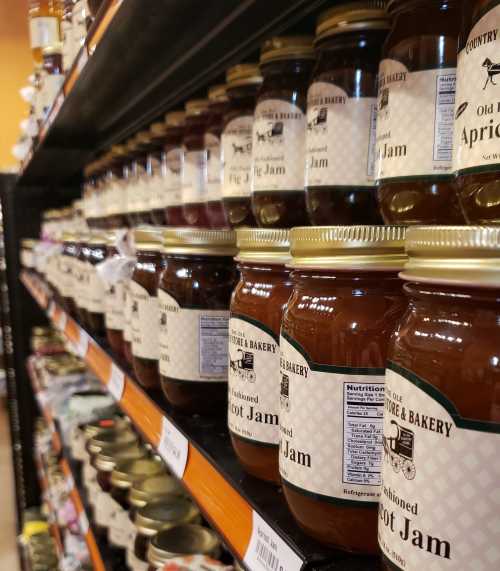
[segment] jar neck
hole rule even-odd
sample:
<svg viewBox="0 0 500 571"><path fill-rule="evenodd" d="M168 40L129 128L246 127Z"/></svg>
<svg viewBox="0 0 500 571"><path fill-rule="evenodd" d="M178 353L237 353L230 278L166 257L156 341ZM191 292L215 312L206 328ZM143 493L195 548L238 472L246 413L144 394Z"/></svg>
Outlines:
<svg viewBox="0 0 500 571"><path fill-rule="evenodd" d="M407 282L404 286L404 290L414 302L433 303L455 305L465 305L477 307L485 305L495 306L499 313L500 294L498 290L493 288L483 288L464 285L464 286L453 285Z"/></svg>
<svg viewBox="0 0 500 571"><path fill-rule="evenodd" d="M291 270L284 265L278 264L265 264L253 262L248 262L239 262L237 266L241 274L242 279L245 281L249 281L263 279L271 279L284 284L290 281Z"/></svg>
<svg viewBox="0 0 500 571"><path fill-rule="evenodd" d="M264 78L272 77L277 75L281 76L285 74L288 75L309 75L314 64L314 59L299 59L287 60L283 60L279 60L271 61L261 66L261 71Z"/></svg>
<svg viewBox="0 0 500 571"><path fill-rule="evenodd" d="M457 6L462 4L462 0L401 0L398 2L394 2L394 5L389 8L390 15L408 14L409 12L413 19L418 18L414 10L425 10L430 8L433 10L437 10L445 12L455 8Z"/></svg>
<svg viewBox="0 0 500 571"><path fill-rule="evenodd" d="M399 271L339 271L335 272L327 270L309 270L295 269L291 275L295 290L307 293L325 291L328 295L332 295L332 287L336 290L341 289L347 290L352 296L356 296L358 289L360 295L369 291L382 293L389 291L395 291L401 294L402 288L402 281L398 276Z"/></svg>
<svg viewBox="0 0 500 571"><path fill-rule="evenodd" d="M340 34L336 34L325 38L317 43L316 50L320 55L325 52L358 51L367 52L371 54L375 49L376 53L373 55L379 56L380 51L389 31L388 29L377 29L373 30L366 30L354 31Z"/></svg>

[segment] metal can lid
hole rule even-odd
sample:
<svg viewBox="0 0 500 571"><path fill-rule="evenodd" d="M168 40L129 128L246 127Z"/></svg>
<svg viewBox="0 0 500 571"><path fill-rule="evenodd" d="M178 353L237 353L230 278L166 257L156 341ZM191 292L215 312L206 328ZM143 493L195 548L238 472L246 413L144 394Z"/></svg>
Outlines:
<svg viewBox="0 0 500 571"><path fill-rule="evenodd" d="M178 479L166 473L160 475L149 477L143 480L134 483L131 488L129 494L129 502L136 507L142 507L148 503L167 495L174 495L185 496L186 494Z"/></svg>
<svg viewBox="0 0 500 571"><path fill-rule="evenodd" d="M230 67L226 72L227 89L229 89L244 85L260 85L263 81L263 80L258 63L243 63L245 64L240 64Z"/></svg>
<svg viewBox="0 0 500 571"><path fill-rule="evenodd" d="M289 234L289 230L283 229L242 228L236 230L238 251L237 260L242 262L246 261L267 264L274 264L281 265L288 264L291 260Z"/></svg>
<svg viewBox="0 0 500 571"><path fill-rule="evenodd" d="M129 460L123 460L117 463L111 474L111 482L112 486L123 489L131 488L133 483L153 475L157 475L165 471L165 467L162 461L157 459L144 457L144 458Z"/></svg>
<svg viewBox="0 0 500 571"><path fill-rule="evenodd" d="M134 230L134 239L137 251L161 251L162 247L162 229L157 227L147 226L140 226Z"/></svg>
<svg viewBox="0 0 500 571"><path fill-rule="evenodd" d="M228 256L233 257L237 254L236 243L236 233L234 231L172 227L163 229L163 251L165 254L221 256Z"/></svg>
<svg viewBox="0 0 500 571"><path fill-rule="evenodd" d="M134 522L139 533L146 536L152 536L161 530L170 528L183 523L191 523L196 521L201 517L198 509L189 498L181 497L177 495L171 495L159 501L151 502L139 509L136 513Z"/></svg>
<svg viewBox="0 0 500 571"><path fill-rule="evenodd" d="M314 37L310 36L280 36L271 38L262 44L260 59L260 65L268 63L272 61L280 60L303 59L315 59L315 54L313 44Z"/></svg>

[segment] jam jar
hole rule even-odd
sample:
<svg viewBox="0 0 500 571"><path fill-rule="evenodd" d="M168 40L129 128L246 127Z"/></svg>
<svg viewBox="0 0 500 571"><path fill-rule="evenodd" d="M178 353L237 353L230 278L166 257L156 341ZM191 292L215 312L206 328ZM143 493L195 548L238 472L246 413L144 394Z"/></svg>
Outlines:
<svg viewBox="0 0 500 571"><path fill-rule="evenodd" d="M91 331L96 335L104 335L105 331L104 315L105 311L104 305L105 289L104 281L100 276L95 266L104 261L106 254L106 235L102 232L93 232L90 237L88 244L87 273L88 277L87 282L87 306L88 324Z"/></svg>
<svg viewBox="0 0 500 571"><path fill-rule="evenodd" d="M161 386L167 399L173 406L190 413L221 413L227 406L228 330L230 296L237 280L237 272L233 257L236 253L236 238L234 232L223 230L206 230L173 228L164 230L164 269L159 278L158 293L160 331L159 340Z"/></svg>
<svg viewBox="0 0 500 571"><path fill-rule="evenodd" d="M231 227L250 226L256 225L251 208L251 170L253 117L257 93L263 81L259 68L257 64L240 64L228 69L226 75L227 85L226 92L229 100L227 109L223 117L221 140L222 174L222 190L223 204L226 220Z"/></svg>
<svg viewBox="0 0 500 571"><path fill-rule="evenodd" d="M140 224L140 211L141 207L140 200L140 194L138 191L137 172L138 174L137 161L137 156L140 156L139 145L135 137L133 137L126 142L126 161L123 172L127 207L127 214L128 226L133 228Z"/></svg>
<svg viewBox="0 0 500 571"><path fill-rule="evenodd" d="M163 122L156 122L151 125L150 130L151 141L147 157L147 169L149 192L149 204L151 211L152 223L157 226L163 226L167 223L165 210L166 180L166 158L164 148L167 125Z"/></svg>
<svg viewBox="0 0 500 571"><path fill-rule="evenodd" d="M116 355L124 358L124 340L125 318L126 290L126 279L120 279L114 282L106 284L106 288L104 301L105 309L105 319L106 337L110 346ZM115 231L107 234L107 238L106 259L117 261L121 256L117 247L118 241L122 239L123 231Z"/></svg>
<svg viewBox="0 0 500 571"><path fill-rule="evenodd" d="M387 348L391 336L407 305L398 271L402 269L405 260L404 243L405 229L397 226L327 226L292 229L291 238L293 292L284 314L281 332L280 452L279 463L285 497L293 515L305 532L326 545L354 552L374 554L377 550L377 508L380 495L383 445L381 439L384 404L384 378Z"/></svg>
<svg viewBox="0 0 500 571"><path fill-rule="evenodd" d="M288 230L276 229L238 229L237 234L239 281L232 295L230 309L229 336L228 407L228 423L233 447L240 462L249 473L258 478L275 482L280 482L278 462L280 393L279 380L279 338L282 316L292 290L290 271L285 265L290 262Z"/></svg>
<svg viewBox="0 0 500 571"><path fill-rule="evenodd" d="M185 496L186 494L183 487L177 478L165 473L158 475L148 477L133 484L129 492L130 518L133 519L137 510L143 507L153 501L160 501L163 497L172 495Z"/></svg>
<svg viewBox="0 0 500 571"><path fill-rule="evenodd" d="M374 176L377 99L377 76L383 42L390 26L390 20L383 7L384 1L362 0L357 3L348 2L320 14L316 30L315 47L318 55L307 96L306 171L306 200L309 217L312 225L382 224L378 208Z"/></svg>
<svg viewBox="0 0 500 571"><path fill-rule="evenodd" d="M387 224L454 224L464 221L458 201L452 167L454 114L457 53L461 7L464 3L457 0L388 0L388 10L393 19L393 27L385 42L379 72L378 106L376 140L378 199L383 218Z"/></svg>
<svg viewBox="0 0 500 571"><path fill-rule="evenodd" d="M164 141L165 163L165 188L164 203L166 224L170 226L182 226L186 225L182 209L182 167L184 159L184 152L182 147L185 118L185 113L182 111L175 111L166 114L165 120L166 124L166 132Z"/></svg>
<svg viewBox="0 0 500 571"><path fill-rule="evenodd" d="M182 209L184 218L187 225L202 228L208 228L210 224L207 215L206 205L207 199L207 154L204 148L204 135L207 125L209 116L208 111L209 101L204 99L195 99L187 102L185 106L186 114L183 142L184 152L182 172Z"/></svg>
<svg viewBox="0 0 500 571"><path fill-rule="evenodd" d="M260 66L264 80L258 95L254 116L253 131L251 183L252 195L252 209L258 225L262 227L290 228L295 226L308 224L305 199L306 111L307 89L315 59L312 37L307 36L274 37L264 43L261 51Z"/></svg>
<svg viewBox="0 0 500 571"><path fill-rule="evenodd" d="M408 571L428 569L499 569L500 564L498 484L500 477L500 306L498 291L500 280L500 230L496 227L429 227L409 228L406 243L409 260L401 276L406 282L404 288L409 298L409 308L401 319L389 345L386 379L383 435L384 459L382 470L383 485L379 507L379 544L382 551L385 570L397 569L404 560Z"/></svg>
<svg viewBox="0 0 500 571"><path fill-rule="evenodd" d="M162 234L158 229L150 227L140 227L134 231L134 236L137 253L137 260L132 278L129 284L129 292L131 299L131 324L133 367L138 380L143 387L150 389L159 388L160 384L158 367L159 353L159 325L160 327L157 287L158 277L162 264L161 248L162 244Z"/></svg>
<svg viewBox="0 0 500 571"><path fill-rule="evenodd" d="M65 231L62 236L62 251L59 260L60 284L60 288L62 296L63 306L70 315L76 315L76 306L74 301L75 297L75 279L73 274L74 270L74 264L76 253L76 235Z"/></svg>
<svg viewBox="0 0 500 571"><path fill-rule="evenodd" d="M89 323L87 306L88 288L88 268L87 257L89 253L89 247L88 242L90 238L90 234L84 233L80 233L78 239L76 246L76 256L74 264L75 290L76 315L81 325L86 328L89 328Z"/></svg>
<svg viewBox="0 0 500 571"><path fill-rule="evenodd" d="M457 186L462 208L469 224L500 224L500 167L495 145L500 137L499 109L496 96L496 59L500 44L500 36L497 31L500 24L500 8L496 2L485 0L471 0L463 3L463 16L457 67L457 85L454 148L454 170L457 176Z"/></svg>
<svg viewBox="0 0 500 571"><path fill-rule="evenodd" d="M206 154L207 165L206 174L207 196L206 209L207 207L207 217L211 228L218 229L227 227L224 210L222 203L222 192L221 188L222 178L221 145L220 141L222 129L223 118L228 106L228 99L226 91L226 85L216 85L211 87L208 91L209 108L208 109L208 119L204 136L204 147Z"/></svg>
<svg viewBox="0 0 500 571"><path fill-rule="evenodd" d="M221 544L216 534L212 530L197 524L181 524L159 532L151 539L147 554L150 567L148 571L161 571L165 566L185 563L194 566L197 562L201 569L205 568L203 564L205 558L217 557L221 550ZM206 559L208 565L211 559Z"/></svg>
<svg viewBox="0 0 500 571"><path fill-rule="evenodd" d="M107 197L106 201L107 227L110 229L117 229L126 227L128 225L127 212L126 196L123 177L124 171L124 164L127 160L127 153L125 145L117 145L112 147L110 154L110 161L106 173Z"/></svg>
<svg viewBox="0 0 500 571"><path fill-rule="evenodd" d="M132 168L133 188L135 189L136 219L137 224L152 224L153 222L150 206L149 178L147 170L148 162L148 157L151 146L151 134L149 130L145 130L138 133L134 140L136 145L131 168Z"/></svg>

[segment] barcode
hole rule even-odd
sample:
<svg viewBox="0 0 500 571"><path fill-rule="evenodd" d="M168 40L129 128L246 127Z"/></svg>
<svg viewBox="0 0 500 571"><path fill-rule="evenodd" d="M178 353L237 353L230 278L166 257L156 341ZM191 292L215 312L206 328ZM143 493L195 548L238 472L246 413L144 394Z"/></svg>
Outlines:
<svg viewBox="0 0 500 571"><path fill-rule="evenodd" d="M279 566L279 559L274 553L266 544L259 540L256 547L257 555L258 560L265 565L266 570L273 571L278 571L280 567Z"/></svg>

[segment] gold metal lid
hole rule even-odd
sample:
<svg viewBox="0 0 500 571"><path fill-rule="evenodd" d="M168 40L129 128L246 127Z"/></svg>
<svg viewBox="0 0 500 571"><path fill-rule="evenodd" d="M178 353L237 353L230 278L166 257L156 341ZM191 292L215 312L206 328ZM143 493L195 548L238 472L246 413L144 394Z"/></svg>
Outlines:
<svg viewBox="0 0 500 571"><path fill-rule="evenodd" d="M124 447L119 447L113 450L102 451L97 454L93 460L92 465L98 470L107 472L111 472L116 466L120 462L127 460L133 460L143 458L147 456L147 450L142 446L137 443L132 444L123 446Z"/></svg>
<svg viewBox="0 0 500 571"><path fill-rule="evenodd" d="M32 249L38 244L38 240L32 239L25 239L21 240L21 247L24 249Z"/></svg>
<svg viewBox="0 0 500 571"><path fill-rule="evenodd" d="M107 242L107 237L105 232L101 231L92 231L89 238L88 242L89 244L98 245L105 245Z"/></svg>
<svg viewBox="0 0 500 571"><path fill-rule="evenodd" d="M239 250L236 260L243 262L254 262L268 264L287 264L291 262L289 235L289 230L281 229L247 228L236 229L237 241L237 245Z"/></svg>
<svg viewBox="0 0 500 571"><path fill-rule="evenodd" d="M65 231L65 232L62 233L62 242L74 242L76 241L76 237L75 233Z"/></svg>
<svg viewBox="0 0 500 571"><path fill-rule="evenodd" d="M210 103L220 102L224 102L228 100L227 93L227 84L219 84L212 86L208 89L208 99Z"/></svg>
<svg viewBox="0 0 500 571"><path fill-rule="evenodd" d="M250 63L245 63L233 66L226 71L227 88L231 88L246 85L259 85L264 81L258 64Z"/></svg>
<svg viewBox="0 0 500 571"><path fill-rule="evenodd" d="M217 536L212 530L200 525L192 524L182 524L160 531L151 541L148 548L147 558L151 565L159 567L167 563L171 559L175 557L194 555L198 555L217 556L220 549L221 542Z"/></svg>
<svg viewBox="0 0 500 571"><path fill-rule="evenodd" d="M186 117L200 115L207 111L209 104L209 99L194 99L186 102L185 107Z"/></svg>
<svg viewBox="0 0 500 571"><path fill-rule="evenodd" d="M102 419L97 421L86 424L82 427L82 429L84 436L87 440L99 434L107 432L118 432L122 430L131 430L129 425L121 416L116 418Z"/></svg>
<svg viewBox="0 0 500 571"><path fill-rule="evenodd" d="M118 431L113 431L101 432L90 438L87 442L87 451L91 454L96 454L102 451L108 451L134 443L138 441L138 436L129 430Z"/></svg>
<svg viewBox="0 0 500 571"><path fill-rule="evenodd" d="M57 42L52 45L48 45L48 46L42 48L42 56L49 55L62 54L63 46L62 42Z"/></svg>
<svg viewBox="0 0 500 571"><path fill-rule="evenodd" d="M31 329L31 332L32 336L51 336L57 333L56 332L50 327L36 326Z"/></svg>
<svg viewBox="0 0 500 571"><path fill-rule="evenodd" d="M126 145L123 144L119 145L113 145L110 152L111 158L122 157L126 155L127 154L127 150Z"/></svg>
<svg viewBox="0 0 500 571"><path fill-rule="evenodd" d="M326 226L322 227L300 227L290 230L290 237L292 260L291 266L295 268L308 268L342 270L395 271L402 269L407 258L404 249L404 241L406 233L406 227L400 226Z"/></svg>
<svg viewBox="0 0 500 571"><path fill-rule="evenodd" d="M134 230L134 239L137 250L144 251L160 251L162 248L162 232L161 228L149 226L140 226Z"/></svg>
<svg viewBox="0 0 500 571"><path fill-rule="evenodd" d="M167 254L220 256L229 256L233 257L237 254L236 243L236 233L233 231L173 227L163 229L163 251Z"/></svg>
<svg viewBox="0 0 500 571"><path fill-rule="evenodd" d="M391 20L385 8L386 0L361 0L357 2L350 1L332 8L320 14L317 22L316 31L315 43L333 35L359 30L376 29L389 29L391 25Z"/></svg>
<svg viewBox="0 0 500 571"><path fill-rule="evenodd" d="M154 122L150 127L150 134L152 139L156 139L159 138L164 137L167 131L167 127L165 123L163 122Z"/></svg>
<svg viewBox="0 0 500 571"><path fill-rule="evenodd" d="M292 59L315 59L315 54L313 44L314 37L310 36L283 36L279 37L273 37L263 43L261 50L260 61L260 65L268 63L272 61Z"/></svg>
<svg viewBox="0 0 500 571"><path fill-rule="evenodd" d="M165 117L165 122L168 127L179 127L183 125L185 120L186 115L184 111L174 111L166 114Z"/></svg>
<svg viewBox="0 0 500 571"><path fill-rule="evenodd" d="M142 507L151 501L155 501L167 495L175 495L186 496L184 489L177 478L166 473L157 476L149 477L138 482L134 483L129 493L129 502L136 507Z"/></svg>
<svg viewBox="0 0 500 571"><path fill-rule="evenodd" d="M145 478L165 472L165 466L161 460L153 458L139 458L141 459L127 460L123 460L116 465L111 475L111 484L116 487L124 489L128 489L136 482Z"/></svg>
<svg viewBox="0 0 500 571"><path fill-rule="evenodd" d="M149 130L150 129L141 131L135 135L134 140L138 148L144 146L148 146L151 141L151 134Z"/></svg>
<svg viewBox="0 0 500 571"><path fill-rule="evenodd" d="M198 521L200 513L197 507L187 498L176 495L171 495L164 498L160 501L151 502L139 509L136 513L134 522L139 533L146 536L153 536L159 531L170 528L176 525Z"/></svg>
<svg viewBox="0 0 500 571"><path fill-rule="evenodd" d="M484 226L415 226L408 229L406 241L406 249L408 256L408 260L400 276L405 280L441 283L446 284L470 285L477 287L498 288L500 284L500 227Z"/></svg>

